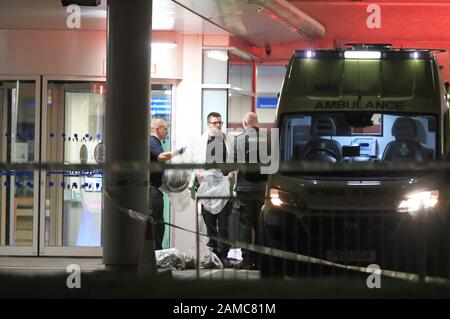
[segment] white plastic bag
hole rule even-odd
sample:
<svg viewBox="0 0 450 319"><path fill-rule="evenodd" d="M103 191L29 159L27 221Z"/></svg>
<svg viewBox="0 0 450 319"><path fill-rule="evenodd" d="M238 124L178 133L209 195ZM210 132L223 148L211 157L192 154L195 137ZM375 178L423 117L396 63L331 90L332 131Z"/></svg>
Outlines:
<svg viewBox="0 0 450 319"><path fill-rule="evenodd" d="M223 264L219 258L212 250L212 248L207 245L209 238L205 236L199 236L199 254L200 264L202 268L207 269L219 269L223 268ZM199 232L202 234L206 234L206 226L203 219L199 219Z"/></svg>
<svg viewBox="0 0 450 319"><path fill-rule="evenodd" d="M190 179L190 171L186 170L174 169L165 170L163 175L162 180L161 190L167 193L178 193L182 192L187 189Z"/></svg>
<svg viewBox="0 0 450 319"><path fill-rule="evenodd" d="M167 193L171 204L175 212L183 212L187 211L190 205L194 202L188 189L186 189L182 192L178 192L178 193L171 192Z"/></svg>
<svg viewBox="0 0 450 319"><path fill-rule="evenodd" d="M187 188L189 184L191 176L190 170L174 169L164 170L164 172L162 180L162 184L160 188L161 191L167 194L174 210L178 212L183 212L187 210L193 200L190 192ZM173 159L171 163L183 163L188 162L188 157L185 153L181 156L178 156Z"/></svg>
<svg viewBox="0 0 450 319"><path fill-rule="evenodd" d="M194 268L194 258L187 254L182 253L175 248L168 248L170 249L159 250L155 251L155 256L158 269L159 268L172 268L184 270L185 269L190 269Z"/></svg>
<svg viewBox="0 0 450 319"><path fill-rule="evenodd" d="M227 176L223 176L223 174L220 170L216 169L212 169L203 172L203 178L200 179L200 185L197 191L197 197L229 197L230 195L230 184ZM213 214L219 214L228 202L228 198L222 199L199 199L205 210Z"/></svg>

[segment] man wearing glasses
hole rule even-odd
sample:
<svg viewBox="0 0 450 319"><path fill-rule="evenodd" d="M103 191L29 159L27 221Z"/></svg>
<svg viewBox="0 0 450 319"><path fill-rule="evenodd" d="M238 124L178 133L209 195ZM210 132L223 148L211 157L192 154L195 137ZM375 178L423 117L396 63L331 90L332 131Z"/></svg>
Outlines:
<svg viewBox="0 0 450 319"><path fill-rule="evenodd" d="M200 142L198 143L194 161L198 163L225 163L228 155L227 135L222 132L223 124L221 114L216 112L212 112L207 115L208 131L202 137ZM219 213L215 214L208 211L202 206L202 214L207 230L207 234L210 238L207 245L212 248L212 250L219 258L225 268L233 267L227 257L230 249L230 245L215 240L211 237L217 237L227 239L229 238L228 225L228 221L231 209L230 201L225 205ZM194 170L191 185L192 187L195 179L201 184L205 177L205 170ZM222 172L224 176L228 176L230 180L234 178L234 173Z"/></svg>

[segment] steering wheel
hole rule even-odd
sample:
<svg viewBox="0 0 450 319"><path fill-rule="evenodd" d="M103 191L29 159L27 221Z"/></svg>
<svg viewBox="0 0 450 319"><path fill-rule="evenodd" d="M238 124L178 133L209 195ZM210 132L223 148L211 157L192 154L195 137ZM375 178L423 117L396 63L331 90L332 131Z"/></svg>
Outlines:
<svg viewBox="0 0 450 319"><path fill-rule="evenodd" d="M306 160L310 159L311 154L316 153L325 153L330 157L332 157L335 161L333 162L337 162L339 160L340 156L335 152L329 149L323 148L313 148L307 152L304 156L305 161Z"/></svg>

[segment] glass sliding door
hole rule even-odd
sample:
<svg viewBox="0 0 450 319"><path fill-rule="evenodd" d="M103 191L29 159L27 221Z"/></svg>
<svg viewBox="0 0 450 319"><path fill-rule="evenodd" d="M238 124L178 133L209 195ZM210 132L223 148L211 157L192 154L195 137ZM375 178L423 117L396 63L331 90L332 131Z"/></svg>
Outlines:
<svg viewBox="0 0 450 319"><path fill-rule="evenodd" d="M169 134L167 136L165 141L163 141L163 148L166 144L170 149L171 132L172 102L172 85L158 84L151 84L151 118L162 118L167 122L169 130Z"/></svg>
<svg viewBox="0 0 450 319"><path fill-rule="evenodd" d="M101 256L101 214L103 205L102 192L103 175L101 171L63 171L48 171L42 173L43 187L41 202L42 211L41 218L41 232L40 236L41 244L40 255L68 255ZM42 152L44 161L55 163L74 164L96 164L98 160L95 156L96 150L103 141L104 127L105 95L105 84L104 79L70 79L44 81L44 90L47 102L43 114L43 145Z"/></svg>
<svg viewBox="0 0 450 319"><path fill-rule="evenodd" d="M171 151L171 141L173 134L172 130L173 126L171 125L172 121L172 85L166 84L151 84L151 119L156 118L160 118L164 119L167 123L169 129L169 133L164 141L162 141L162 144L164 151ZM164 194L164 218L165 222L171 222L170 217L170 204L167 194ZM165 249L170 247L170 228L166 224L165 231L163 241L163 248Z"/></svg>
<svg viewBox="0 0 450 319"><path fill-rule="evenodd" d="M34 77L0 76L0 161L4 163L17 164L38 162L39 156L37 140L39 129L40 81L40 77ZM37 255L38 191L39 170L30 171L6 169L1 171L0 192L0 255Z"/></svg>
<svg viewBox="0 0 450 319"><path fill-rule="evenodd" d="M44 171L40 174L42 181L40 227L40 255L55 256L101 256L101 216L103 206L102 189L103 174L99 171L94 172ZM44 77L43 88L46 102L43 106L42 127L42 162L73 164L96 164L95 149L103 142L106 87L103 78L88 79L82 78L51 79ZM165 119L168 123L170 133L172 105L172 85L153 84L151 88L151 116ZM170 222L170 207L166 199L164 212L165 220ZM166 151L171 149L171 133L162 144ZM165 231L164 247L170 247L170 230Z"/></svg>

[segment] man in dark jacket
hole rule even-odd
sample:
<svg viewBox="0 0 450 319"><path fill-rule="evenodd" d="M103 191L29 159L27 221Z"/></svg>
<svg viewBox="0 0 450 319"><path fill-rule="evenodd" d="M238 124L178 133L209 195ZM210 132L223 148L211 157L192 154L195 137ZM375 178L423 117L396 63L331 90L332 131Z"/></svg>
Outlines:
<svg viewBox="0 0 450 319"><path fill-rule="evenodd" d="M159 188L161 186L163 173L150 173L150 208L152 211L152 217L157 221L153 225L153 229L155 250L161 250L164 234L164 228L165 228L163 215L164 205L163 195ZM168 134L168 126L166 121L159 118L154 118L151 123L150 154L150 160L155 161L164 162L169 160L178 155L180 155L184 152L185 148L181 148L177 150L166 152L163 149L161 142L165 139Z"/></svg>
<svg viewBox="0 0 450 319"><path fill-rule="evenodd" d="M237 198L235 207L239 215L240 229L239 237L241 241L249 243L256 243L259 215L264 202L266 187L267 175L263 175L258 172L250 172L239 171L237 177L237 181L235 190ZM248 112L244 117L242 124L245 131L241 134L236 136L234 146L234 162L242 162L244 159L246 164L267 163L262 157L268 156L270 152L270 135L264 130L260 130L257 115L252 112ZM257 269L257 257L256 253L242 248L242 253L243 261L235 267L241 269ZM261 151L262 144L266 147L266 152Z"/></svg>
<svg viewBox="0 0 450 319"><path fill-rule="evenodd" d="M207 234L210 238L207 245L212 248L212 250L219 258L225 268L231 268L232 266L227 256L230 249L230 245L226 243L214 240L214 236L228 240L229 238L229 227L228 220L231 209L230 201L225 205L219 213L215 214L208 212L202 204L202 216L207 230ZM226 163L227 155L227 136L221 130L223 124L221 114L216 112L212 112L207 115L208 128L208 132L205 133L204 137L200 143L203 143L201 150L201 155L205 163ZM197 170L195 174L196 179L201 183L204 177L204 170ZM231 173L222 171L223 175L231 179L235 176Z"/></svg>

